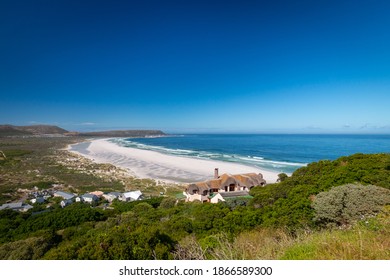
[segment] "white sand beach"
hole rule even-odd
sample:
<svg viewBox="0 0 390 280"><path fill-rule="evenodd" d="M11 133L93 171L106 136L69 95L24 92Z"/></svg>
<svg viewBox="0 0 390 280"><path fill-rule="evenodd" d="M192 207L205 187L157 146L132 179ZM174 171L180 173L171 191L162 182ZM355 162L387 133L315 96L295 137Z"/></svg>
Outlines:
<svg viewBox="0 0 390 280"><path fill-rule="evenodd" d="M214 173L214 168L219 168L219 174L228 173L235 174L255 172L256 173L262 173L268 184L276 181L278 173L274 172L261 170L255 167L248 166L234 163L175 156L159 153L154 151L144 150L126 147L122 147L108 141L108 139L98 139L87 142L71 145L68 150L93 160L98 163L109 163L119 167L128 169L132 175L141 178L150 178L162 181L181 183L201 181L211 179Z"/></svg>

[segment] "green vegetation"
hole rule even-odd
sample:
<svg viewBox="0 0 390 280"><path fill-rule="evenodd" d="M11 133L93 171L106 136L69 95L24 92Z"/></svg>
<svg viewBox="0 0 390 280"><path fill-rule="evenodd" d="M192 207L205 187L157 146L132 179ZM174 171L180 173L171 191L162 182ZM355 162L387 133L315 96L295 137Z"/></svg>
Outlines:
<svg viewBox="0 0 390 280"><path fill-rule="evenodd" d="M23 156L31 153L33 151L25 150L15 150L9 149L11 150L6 150L0 151L0 165L2 165L6 166L6 165L10 166L14 166L22 160Z"/></svg>
<svg viewBox="0 0 390 280"><path fill-rule="evenodd" d="M157 196L162 190L169 195L174 195L183 190L180 186L172 185L159 185L154 180L133 178L124 171L110 164L98 164L69 152L64 149L67 145L74 143L81 142L86 138L78 137L24 137L0 138L0 204L25 199L23 192L18 192L19 189L30 189L35 186L41 189L49 188L53 183L63 185L67 191L82 193L98 190L105 192L115 191L136 190L141 190L145 196Z"/></svg>
<svg viewBox="0 0 390 280"><path fill-rule="evenodd" d="M65 135L93 137L139 137L161 135L165 135L165 133L159 130L117 130L111 131L89 132L70 132L60 127L51 125L41 125L19 126L9 125L0 125L0 137L21 136L29 136L33 135L41 137L42 136L52 135L56 136Z"/></svg>
<svg viewBox="0 0 390 280"><path fill-rule="evenodd" d="M63 134L69 132L57 126L45 125L40 125L22 126L4 125L0 125L0 137L19 136L48 134Z"/></svg>
<svg viewBox="0 0 390 280"><path fill-rule="evenodd" d="M40 236L36 237L30 237L23 240L12 242L7 243L0 247L0 259L17 260L32 260L41 259L48 250L55 245L58 241L56 235L51 232L47 231L48 232L42 232Z"/></svg>
<svg viewBox="0 0 390 280"><path fill-rule="evenodd" d="M288 178L288 175L284 173L280 173L279 175L278 173L278 177L277 181L280 182L281 182Z"/></svg>
<svg viewBox="0 0 390 280"><path fill-rule="evenodd" d="M0 210L0 259L390 259L390 154L365 155L358 154L332 161L320 161L299 169L290 176L279 175L280 182L262 187L256 187L251 190L251 197L233 199L217 204L185 203L176 196L180 189L165 189L151 180L130 179L126 181L110 180L100 177L93 171L95 167L104 170L112 166L89 165L81 172L55 160L57 156L65 155L57 147L70 140L49 140L51 147L32 139L19 141L11 147L0 140L0 149L6 153L6 161L16 161L12 169L7 163L0 165L1 178L0 185L2 199L7 198L6 194L14 195L16 188L47 187L53 182L65 183L78 190L95 190L98 186L107 191L116 188L132 187L150 191L151 198L129 203L115 201L108 210L83 204L73 204L62 209L58 207L47 210L41 205L23 214L9 210ZM158 196L162 190L170 196ZM39 170L29 174L25 170Z"/></svg>
<svg viewBox="0 0 390 280"><path fill-rule="evenodd" d="M286 226L290 228L294 228L311 227L315 226L314 215L314 210L312 207L312 202L317 194L321 192L327 191L334 187L346 184L352 184L358 182L364 185L368 184L390 189L390 154L376 154L370 155L356 154L348 157L342 157L334 161L322 161L310 164L306 167L301 168L295 171L292 176L277 184L271 184L264 187L257 187L251 190L251 194L255 198L250 202L254 207L259 209L262 213L263 221L263 225L272 226Z"/></svg>
<svg viewBox="0 0 390 280"><path fill-rule="evenodd" d="M82 224L86 222L105 220L110 214L110 212L102 210L98 208L92 208L88 205L80 203L75 203L63 209L59 208L52 211L34 215L31 212L27 213L20 213L10 210L4 210L0 211L0 243L22 239L42 230L49 230L54 231Z"/></svg>
<svg viewBox="0 0 390 280"><path fill-rule="evenodd" d="M288 247L280 258L283 259L304 259L308 260L313 259L336 260L377 260L390 259L390 215L390 208L386 207L378 217L368 219L356 224L347 230L338 230L334 229L330 230L315 232L305 236L298 242Z"/></svg>
<svg viewBox="0 0 390 280"><path fill-rule="evenodd" d="M354 222L370 217L374 216L381 210L384 205L390 204L390 190L370 185L366 186L360 185L348 184L341 186L335 187L328 191L319 193L316 197L313 203L313 207L315 211L315 215L314 219L321 224L325 224L348 225Z"/></svg>

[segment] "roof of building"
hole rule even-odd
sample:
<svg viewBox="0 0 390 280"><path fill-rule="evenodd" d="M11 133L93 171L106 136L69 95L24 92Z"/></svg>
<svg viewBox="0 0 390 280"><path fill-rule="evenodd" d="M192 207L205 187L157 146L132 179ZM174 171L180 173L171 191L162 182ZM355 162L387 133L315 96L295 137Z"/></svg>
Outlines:
<svg viewBox="0 0 390 280"><path fill-rule="evenodd" d="M6 209L19 210L23 209L27 211L28 210L33 208L34 207L28 204L23 204L23 202L17 202L15 203L7 203L0 206L0 210Z"/></svg>
<svg viewBox="0 0 390 280"><path fill-rule="evenodd" d="M208 181L207 181L211 189L219 189L221 185L221 180L219 179L213 179Z"/></svg>
<svg viewBox="0 0 390 280"><path fill-rule="evenodd" d="M45 200L45 198L41 196L37 196L39 197L36 197L30 200L30 201L34 203L39 202L44 202Z"/></svg>
<svg viewBox="0 0 390 280"><path fill-rule="evenodd" d="M23 209L27 210L26 211L30 209L34 208L34 207L28 204L27 204L23 206Z"/></svg>
<svg viewBox="0 0 390 280"><path fill-rule="evenodd" d="M118 197L123 193L117 192L109 192L111 193L108 193L105 195Z"/></svg>
<svg viewBox="0 0 390 280"><path fill-rule="evenodd" d="M192 192L195 190L202 192L206 190L215 189L222 189L226 186L233 184L238 186L250 188L254 186L261 185L265 184L266 182L263 178L262 174L251 173L231 175L226 173L220 176L216 179L212 179L207 181L192 183L188 185L186 191L188 192Z"/></svg>
<svg viewBox="0 0 390 280"><path fill-rule="evenodd" d="M81 196L83 199L87 198L94 199L98 199L98 196L94 195L96 194L87 193Z"/></svg>
<svg viewBox="0 0 390 280"><path fill-rule="evenodd" d="M23 207L23 203L22 202L18 202L16 203L7 203L0 206L0 210L7 209L18 209Z"/></svg>
<svg viewBox="0 0 390 280"><path fill-rule="evenodd" d="M142 192L138 190L136 191L132 191L123 193L123 196L126 198L131 198L135 200L139 199L142 195Z"/></svg>
<svg viewBox="0 0 390 280"><path fill-rule="evenodd" d="M67 200L70 199L74 198L75 196L74 194L61 191L58 191L54 193L56 194L54 195L62 197Z"/></svg>
<svg viewBox="0 0 390 280"><path fill-rule="evenodd" d="M97 196L97 197L101 197L104 193L101 191L93 191L95 192L91 192L89 193Z"/></svg>
<svg viewBox="0 0 390 280"><path fill-rule="evenodd" d="M247 196L249 195L248 191L234 191L230 192L222 192L218 193L224 198L237 197Z"/></svg>
<svg viewBox="0 0 390 280"><path fill-rule="evenodd" d="M74 202L70 199L67 199L63 200L59 203L62 205L68 205L73 203Z"/></svg>

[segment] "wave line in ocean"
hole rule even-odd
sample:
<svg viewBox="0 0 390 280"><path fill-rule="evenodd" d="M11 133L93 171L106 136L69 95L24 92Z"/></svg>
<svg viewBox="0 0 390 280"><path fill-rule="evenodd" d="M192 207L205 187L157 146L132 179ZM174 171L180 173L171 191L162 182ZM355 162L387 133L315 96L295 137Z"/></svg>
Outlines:
<svg viewBox="0 0 390 280"><path fill-rule="evenodd" d="M288 162L271 160L263 158L263 157L247 155L231 154L197 150L181 149L176 149L168 148L161 146L149 145L135 142L129 139L111 139L110 141L114 143L123 147L127 147L145 150L149 150L175 156L187 157L194 158L219 161L226 162L230 162L247 165L269 170L281 172L291 173L296 169L307 165L306 163Z"/></svg>

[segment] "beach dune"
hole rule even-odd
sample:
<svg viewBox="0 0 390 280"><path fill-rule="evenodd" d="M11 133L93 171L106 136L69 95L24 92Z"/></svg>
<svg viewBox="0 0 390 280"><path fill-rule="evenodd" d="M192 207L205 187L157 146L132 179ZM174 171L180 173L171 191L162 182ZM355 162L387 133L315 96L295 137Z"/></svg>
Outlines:
<svg viewBox="0 0 390 280"><path fill-rule="evenodd" d="M98 163L109 163L119 167L126 168L134 176L142 178L150 178L162 181L180 183L187 183L207 180L212 178L214 173L214 168L219 168L220 174L227 173L234 174L249 173L253 172L258 173L262 173L268 184L276 181L278 173L259 169L255 167L240 164L225 162L184 157L168 155L153 151L118 146L107 139L97 139L90 141L69 146L69 151L74 152L93 160Z"/></svg>

